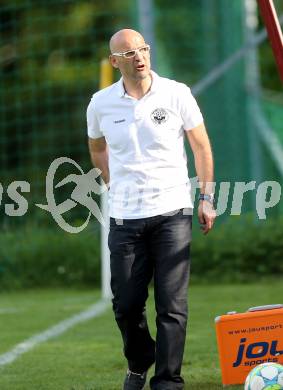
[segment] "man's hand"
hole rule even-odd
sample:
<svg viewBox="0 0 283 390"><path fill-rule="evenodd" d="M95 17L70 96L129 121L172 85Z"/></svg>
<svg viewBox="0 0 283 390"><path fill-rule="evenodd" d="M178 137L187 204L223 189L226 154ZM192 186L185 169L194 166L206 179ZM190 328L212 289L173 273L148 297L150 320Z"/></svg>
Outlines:
<svg viewBox="0 0 283 390"><path fill-rule="evenodd" d="M216 212L212 203L206 200L202 200L199 202L198 213L198 218L201 225L201 229L202 229L204 234L206 234L212 229L216 216Z"/></svg>

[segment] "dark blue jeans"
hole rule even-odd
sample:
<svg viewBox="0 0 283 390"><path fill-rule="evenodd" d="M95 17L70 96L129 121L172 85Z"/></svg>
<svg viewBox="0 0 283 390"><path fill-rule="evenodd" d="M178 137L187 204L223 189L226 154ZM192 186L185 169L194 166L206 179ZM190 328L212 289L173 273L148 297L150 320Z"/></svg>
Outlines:
<svg viewBox="0 0 283 390"><path fill-rule="evenodd" d="M182 209L170 214L140 219L124 220L117 220L110 218L109 247L111 255L111 286L113 294L113 308L116 320L122 335L124 346L124 353L128 361L129 370L139 373L146 371L155 361L155 374L150 381L151 390L180 390L184 388L184 382L181 376L181 370L185 341L188 310L187 305L188 288L190 264L189 257L192 218L188 209ZM149 332L146 316L145 306L148 295L148 286L153 276L155 304L157 316L156 321L157 330L156 343L152 338Z"/></svg>

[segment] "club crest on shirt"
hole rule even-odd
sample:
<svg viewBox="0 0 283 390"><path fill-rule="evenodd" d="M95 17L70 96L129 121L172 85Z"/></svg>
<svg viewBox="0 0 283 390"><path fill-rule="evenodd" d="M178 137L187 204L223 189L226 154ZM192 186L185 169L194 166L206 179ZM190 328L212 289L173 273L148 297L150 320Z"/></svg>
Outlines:
<svg viewBox="0 0 283 390"><path fill-rule="evenodd" d="M167 121L169 116L166 110L162 108L156 108L153 112L152 110L151 116L150 114L152 121L156 124L161 124L166 122Z"/></svg>

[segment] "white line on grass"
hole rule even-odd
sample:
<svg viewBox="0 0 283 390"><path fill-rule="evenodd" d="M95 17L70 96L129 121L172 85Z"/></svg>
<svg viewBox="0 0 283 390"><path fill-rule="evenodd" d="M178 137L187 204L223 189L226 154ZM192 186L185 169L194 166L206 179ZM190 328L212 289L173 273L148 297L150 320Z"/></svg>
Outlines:
<svg viewBox="0 0 283 390"><path fill-rule="evenodd" d="M13 348L9 351L1 355L0 356L0 366L4 366L14 361L21 355L29 351L37 345L57 336L60 335L79 323L84 322L88 320L98 316L104 312L108 307L111 301L107 300L102 300L97 303L89 307L88 309L60 322L56 325L51 327L45 331L34 335L33 336L18 344Z"/></svg>
<svg viewBox="0 0 283 390"><path fill-rule="evenodd" d="M0 308L0 315L3 314L12 314L24 311L23 309L14 308L10 307L12 308Z"/></svg>

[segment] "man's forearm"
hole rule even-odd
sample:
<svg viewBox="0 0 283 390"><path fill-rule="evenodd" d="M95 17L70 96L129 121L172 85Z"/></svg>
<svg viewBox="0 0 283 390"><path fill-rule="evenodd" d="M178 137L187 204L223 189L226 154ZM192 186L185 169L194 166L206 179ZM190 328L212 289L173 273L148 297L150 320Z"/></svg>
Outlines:
<svg viewBox="0 0 283 390"><path fill-rule="evenodd" d="M91 153L91 159L92 163L96 168L100 169L102 173L101 174L103 180L106 185L109 186L110 177L109 173L108 158L108 153L107 148L106 150L93 153Z"/></svg>
<svg viewBox="0 0 283 390"><path fill-rule="evenodd" d="M201 148L195 156L195 165L196 171L200 185L200 192L205 194L209 194L214 193L214 187L215 187L213 183L214 179L214 166L212 152L210 146L205 148Z"/></svg>
<svg viewBox="0 0 283 390"><path fill-rule="evenodd" d="M196 171L198 178L200 186L201 193L210 194L214 192L214 186L213 182L214 178L214 168L212 150L208 136L205 127L204 123L203 123L191 130L186 132L187 137L194 155L195 165Z"/></svg>

